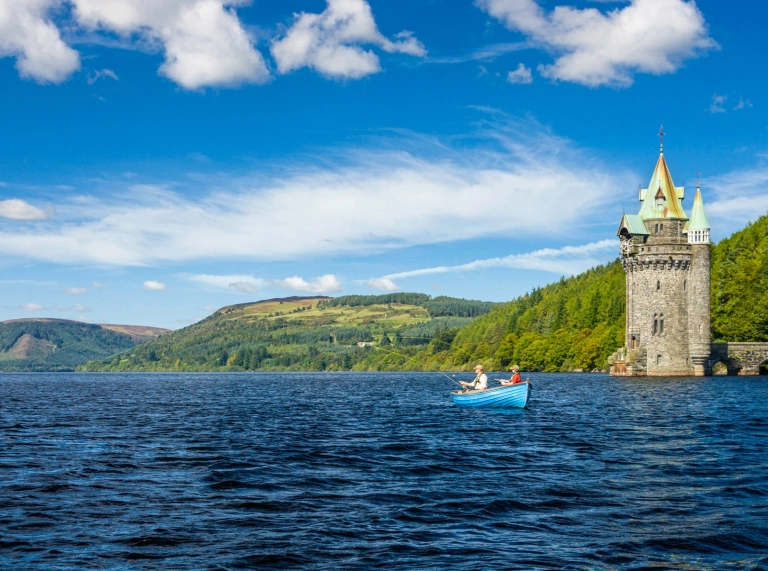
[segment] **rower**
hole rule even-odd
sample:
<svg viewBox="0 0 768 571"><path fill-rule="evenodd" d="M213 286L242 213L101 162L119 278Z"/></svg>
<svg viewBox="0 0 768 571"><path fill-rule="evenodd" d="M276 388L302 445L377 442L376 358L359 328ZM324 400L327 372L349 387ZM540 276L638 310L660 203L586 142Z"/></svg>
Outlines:
<svg viewBox="0 0 768 571"><path fill-rule="evenodd" d="M478 390L485 390L487 387L488 379L484 372L484 369L482 365L478 364L475 368L476 377L473 381L468 383L463 381L459 381L461 385L467 389Z"/></svg>

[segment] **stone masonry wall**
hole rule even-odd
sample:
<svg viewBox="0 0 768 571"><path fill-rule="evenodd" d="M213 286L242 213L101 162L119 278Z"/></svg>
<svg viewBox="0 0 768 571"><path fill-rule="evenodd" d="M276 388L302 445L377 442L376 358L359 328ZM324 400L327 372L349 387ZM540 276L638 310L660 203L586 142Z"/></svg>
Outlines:
<svg viewBox="0 0 768 571"><path fill-rule="evenodd" d="M627 276L627 345L631 355L644 354L647 363L645 374L653 376L678 375L693 375L690 345L688 281L693 257L691 247L682 234L682 221L668 220L646 220L645 225L651 235L633 237L629 248L623 249L623 263ZM660 328L653 334L654 315ZM632 336L637 340L637 349L632 352ZM660 330L663 315L664 331ZM643 371L634 370L635 374L643 374Z"/></svg>
<svg viewBox="0 0 768 571"><path fill-rule="evenodd" d="M733 343L714 343L710 346L712 352L710 361L708 363L709 374L713 365L719 362L725 363L728 371L728 375L756 375L760 374L760 366L764 364L768 363L768 343L743 343L735 342Z"/></svg>

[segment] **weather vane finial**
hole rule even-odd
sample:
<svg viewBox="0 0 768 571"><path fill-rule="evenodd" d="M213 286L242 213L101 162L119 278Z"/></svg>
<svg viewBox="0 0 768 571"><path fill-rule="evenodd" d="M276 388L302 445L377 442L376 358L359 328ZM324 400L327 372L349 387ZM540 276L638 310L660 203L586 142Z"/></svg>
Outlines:
<svg viewBox="0 0 768 571"><path fill-rule="evenodd" d="M663 124L660 128L659 134L660 140L660 153L663 154L663 138L665 134Z"/></svg>

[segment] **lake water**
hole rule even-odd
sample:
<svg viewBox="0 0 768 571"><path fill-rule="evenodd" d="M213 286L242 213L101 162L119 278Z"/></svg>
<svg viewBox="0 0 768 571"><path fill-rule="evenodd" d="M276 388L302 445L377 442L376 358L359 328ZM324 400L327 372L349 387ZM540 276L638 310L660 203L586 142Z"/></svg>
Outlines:
<svg viewBox="0 0 768 571"><path fill-rule="evenodd" d="M436 374L209 374L137 375L33 374L0 376L0 569L28 570L137 569L156 570L339 569L768 569L768 378L728 378L693 380L612 379L604 375L530 375L534 388L527 411L458 410L450 401L451 382Z"/></svg>

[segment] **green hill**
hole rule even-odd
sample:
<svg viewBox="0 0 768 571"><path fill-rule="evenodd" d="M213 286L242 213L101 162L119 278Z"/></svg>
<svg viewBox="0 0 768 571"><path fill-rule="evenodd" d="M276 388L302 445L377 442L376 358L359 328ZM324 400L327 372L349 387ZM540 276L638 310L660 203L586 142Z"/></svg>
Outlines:
<svg viewBox="0 0 768 571"><path fill-rule="evenodd" d="M336 298L315 297L274 299L222 308L202 321L101 362L90 362L80 368L85 371L233 371L256 370L340 370L376 368L376 351L366 344L410 346L411 352L430 342L437 333L459 328L491 310L497 304L444 297L435 298L422 294L397 293L378 296L348 296Z"/></svg>
<svg viewBox="0 0 768 571"><path fill-rule="evenodd" d="M97 325L58 319L20 319L0 323L0 371L12 372L33 371L74 371L77 366L89 360L102 359L119 352L132 348L137 344L156 337L167 330L134 326L110 325Z"/></svg>
<svg viewBox="0 0 768 571"><path fill-rule="evenodd" d="M479 361L489 369L500 369L513 362L530 371L557 371L605 369L608 357L624 343L625 276L618 260L535 290L510 302L499 304L407 293L378 296L348 296L337 298L286 298L224 308L199 323L106 360L88 363L82 370L124 371L171 370L201 371L282 370L468 370ZM764 217L712 247L712 326L714 341L768 341L768 217ZM381 349L358 347L358 343L374 343Z"/></svg>

